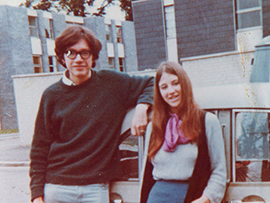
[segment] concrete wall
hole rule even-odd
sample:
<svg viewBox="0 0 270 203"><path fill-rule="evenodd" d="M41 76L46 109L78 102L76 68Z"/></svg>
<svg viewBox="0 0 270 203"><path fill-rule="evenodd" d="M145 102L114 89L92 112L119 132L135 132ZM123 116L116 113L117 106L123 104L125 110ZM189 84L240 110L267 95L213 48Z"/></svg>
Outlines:
<svg viewBox="0 0 270 203"><path fill-rule="evenodd" d="M14 95L11 75L21 74L24 72L32 73L32 59L31 46L29 42L29 32L27 14L27 10L22 8L18 8L6 6L1 6L0 9L0 69L1 72L0 77L0 116L2 125L1 128L4 129L13 129L17 128L17 117L16 112ZM19 19L18 16L22 16Z"/></svg>
<svg viewBox="0 0 270 203"><path fill-rule="evenodd" d="M129 72L141 70L142 69L138 69L137 54L137 50L133 48L136 47L136 41L134 29L134 23L130 21L126 21L122 22L123 40L124 42L127 46L124 47L125 51L125 57L126 67L126 71Z"/></svg>
<svg viewBox="0 0 270 203"><path fill-rule="evenodd" d="M47 87L56 82L62 77L62 73L56 73L52 74L38 74L28 75L14 76L13 79L14 89L16 99L16 103L18 119L18 123L21 141L24 143L29 144L31 143L34 130L34 126L37 113L40 101L41 96L43 92Z"/></svg>
<svg viewBox="0 0 270 203"><path fill-rule="evenodd" d="M197 57L184 58L180 61L182 61L183 68L184 68L191 79L193 87L213 86L218 85L224 85L240 83L247 83L249 82L252 69L252 60L254 57L254 52L245 53L233 52L228 52L226 53L212 55L208 55Z"/></svg>

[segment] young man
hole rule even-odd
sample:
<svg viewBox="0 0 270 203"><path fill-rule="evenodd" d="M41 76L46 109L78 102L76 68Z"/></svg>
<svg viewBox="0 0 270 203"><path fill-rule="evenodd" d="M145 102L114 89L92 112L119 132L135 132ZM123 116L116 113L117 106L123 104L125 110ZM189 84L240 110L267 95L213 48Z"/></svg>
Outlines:
<svg viewBox="0 0 270 203"><path fill-rule="evenodd" d="M30 156L31 160L30 169L32 199L34 203L82 202L109 203L108 182L120 175L118 141L122 122L128 109L137 106L132 123L132 135L139 135L144 133L147 123L147 111L152 102L153 77L146 77L130 76L126 74L111 70L102 70L98 71L92 70L101 50L101 44L88 28L77 26L70 26L55 40L55 51L59 62L68 69L64 74L62 79L45 90L42 96L37 118Z"/></svg>

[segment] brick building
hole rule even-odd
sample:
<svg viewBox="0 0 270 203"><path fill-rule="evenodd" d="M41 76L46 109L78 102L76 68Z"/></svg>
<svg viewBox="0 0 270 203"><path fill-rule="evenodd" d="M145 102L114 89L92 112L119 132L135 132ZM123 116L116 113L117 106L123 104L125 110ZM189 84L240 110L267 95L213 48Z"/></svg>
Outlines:
<svg viewBox="0 0 270 203"><path fill-rule="evenodd" d="M133 22L112 20L99 17L81 17L69 16L57 13L51 13L18 7L6 6L0 6L0 68L1 72L0 77L0 129L18 129L12 76L17 75L59 72L66 70L61 65L56 62L54 50L54 40L69 24L79 24L90 28L101 42L103 47L100 53L99 59L97 62L96 69L111 68L123 71L137 71L137 67L136 46L135 41L134 26Z"/></svg>
<svg viewBox="0 0 270 203"><path fill-rule="evenodd" d="M234 83L244 83L249 81L253 62L255 46L260 42L262 38L270 34L270 1L262 0L206 0L202 1L194 0L135 0L133 4L134 23L137 43L137 49L138 67L142 69L150 68L155 69L159 63L165 60L171 60L181 62L184 68L188 73L192 81L194 87L199 86L222 85Z"/></svg>

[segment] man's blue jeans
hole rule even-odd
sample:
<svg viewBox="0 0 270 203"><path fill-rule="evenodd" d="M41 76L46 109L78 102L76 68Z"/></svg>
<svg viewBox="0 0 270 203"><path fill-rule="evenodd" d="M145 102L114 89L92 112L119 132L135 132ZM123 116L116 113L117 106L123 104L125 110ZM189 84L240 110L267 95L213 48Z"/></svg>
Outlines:
<svg viewBox="0 0 270 203"><path fill-rule="evenodd" d="M45 184L44 193L44 199L45 203L109 203L109 188L108 184L94 184L82 186L71 186L61 185L49 184Z"/></svg>

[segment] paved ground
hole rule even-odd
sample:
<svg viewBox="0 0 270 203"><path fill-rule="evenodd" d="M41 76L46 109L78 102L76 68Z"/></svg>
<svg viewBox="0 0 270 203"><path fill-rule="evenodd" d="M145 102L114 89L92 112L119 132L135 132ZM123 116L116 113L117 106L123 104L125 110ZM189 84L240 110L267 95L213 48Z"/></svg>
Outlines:
<svg viewBox="0 0 270 203"><path fill-rule="evenodd" d="M19 134L7 134L3 135L0 135L0 166L2 166L6 163L5 162L10 164L14 163L15 164L25 164L29 163L29 155L30 145L22 144L19 137Z"/></svg>
<svg viewBox="0 0 270 203"><path fill-rule="evenodd" d="M0 203L30 203L29 177L28 173L29 169L29 156L30 146L21 143L19 136L19 134L11 134L7 135L0 135Z"/></svg>

